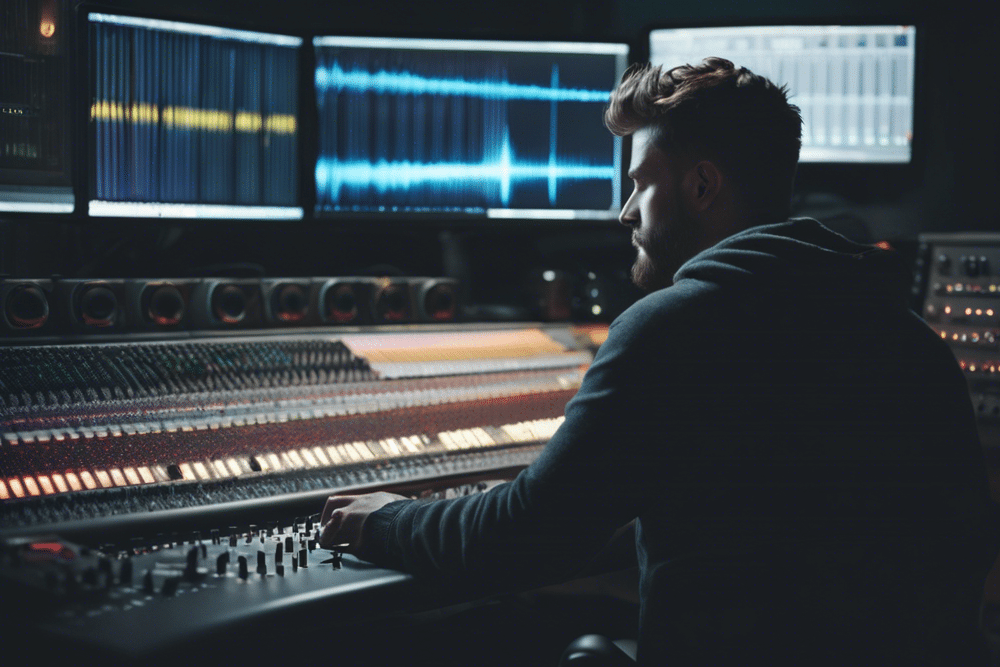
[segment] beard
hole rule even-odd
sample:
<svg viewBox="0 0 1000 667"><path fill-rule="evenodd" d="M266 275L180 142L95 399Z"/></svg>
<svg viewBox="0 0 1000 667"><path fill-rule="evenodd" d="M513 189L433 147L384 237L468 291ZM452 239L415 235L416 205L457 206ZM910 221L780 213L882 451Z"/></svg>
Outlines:
<svg viewBox="0 0 1000 667"><path fill-rule="evenodd" d="M672 285L674 274L684 263L698 253L697 234L697 223L683 215L678 211L668 231L663 223L636 229L633 233L632 243L638 250L637 258L631 270L632 282L645 291L655 291Z"/></svg>

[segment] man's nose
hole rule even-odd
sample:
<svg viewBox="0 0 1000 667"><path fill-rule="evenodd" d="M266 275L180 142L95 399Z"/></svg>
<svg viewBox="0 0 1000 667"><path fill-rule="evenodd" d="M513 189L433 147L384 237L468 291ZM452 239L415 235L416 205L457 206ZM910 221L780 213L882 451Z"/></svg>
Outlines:
<svg viewBox="0 0 1000 667"><path fill-rule="evenodd" d="M619 220L621 224L631 227L636 225L639 221L638 210L634 202L634 194L629 197L622 208L619 216Z"/></svg>

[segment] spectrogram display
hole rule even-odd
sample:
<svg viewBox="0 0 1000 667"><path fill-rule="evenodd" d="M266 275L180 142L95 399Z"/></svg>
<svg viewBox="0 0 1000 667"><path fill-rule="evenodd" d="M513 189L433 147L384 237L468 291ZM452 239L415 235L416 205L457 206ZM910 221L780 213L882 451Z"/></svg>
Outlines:
<svg viewBox="0 0 1000 667"><path fill-rule="evenodd" d="M650 61L669 67L698 62L709 56L722 57L789 88L791 102L799 106L803 116L801 162L905 163L910 161L914 105L915 27L911 26L886 25L880 26L783 26L715 27L655 30L650 33Z"/></svg>
<svg viewBox="0 0 1000 667"><path fill-rule="evenodd" d="M300 218L303 210L297 204L298 63L300 38L92 12L89 17L91 93L89 110L92 144L90 215L198 217Z"/></svg>
<svg viewBox="0 0 1000 667"><path fill-rule="evenodd" d="M316 37L315 41L317 66L315 71L319 124L319 148L315 174L318 212L482 212L499 217L611 217L620 205L621 142L603 127L602 115L612 90L627 62L627 46L610 44L537 43Z"/></svg>

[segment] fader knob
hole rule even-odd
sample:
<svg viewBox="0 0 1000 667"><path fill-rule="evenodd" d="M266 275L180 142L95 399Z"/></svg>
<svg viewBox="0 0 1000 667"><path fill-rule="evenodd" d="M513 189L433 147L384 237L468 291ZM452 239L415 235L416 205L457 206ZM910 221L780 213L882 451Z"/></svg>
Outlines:
<svg viewBox="0 0 1000 667"><path fill-rule="evenodd" d="M267 571L266 559L266 555L264 551L258 551L257 556L257 573L262 575L266 575Z"/></svg>
<svg viewBox="0 0 1000 667"><path fill-rule="evenodd" d="M133 576L133 565L131 559L124 559L122 562L119 572L119 583L122 585L131 585Z"/></svg>
<svg viewBox="0 0 1000 667"><path fill-rule="evenodd" d="M290 553L294 550L294 540L292 536L287 536L284 543L284 550Z"/></svg>
<svg viewBox="0 0 1000 667"><path fill-rule="evenodd" d="M246 557L242 555L238 557L238 575L241 579L246 580L249 576L248 565Z"/></svg>
<svg viewBox="0 0 1000 667"><path fill-rule="evenodd" d="M221 554L217 557L216 564L216 570L218 575L221 576L225 575L228 565L230 561L230 555L228 551Z"/></svg>
<svg viewBox="0 0 1000 667"><path fill-rule="evenodd" d="M30 329L38 328L44 325L49 315L49 304L44 292L38 287L34 285L21 285L16 287L8 294L5 305L5 314L11 325L17 328Z"/></svg>
<svg viewBox="0 0 1000 667"><path fill-rule="evenodd" d="M275 554L275 563L279 565L283 563L283 545L279 542L276 547Z"/></svg>
<svg viewBox="0 0 1000 667"><path fill-rule="evenodd" d="M172 577L165 579L161 590L162 596L174 596L177 592L181 578L176 576Z"/></svg>
<svg viewBox="0 0 1000 667"><path fill-rule="evenodd" d="M154 592L154 585L152 571L146 570L143 577L143 582L142 589L144 593L151 594Z"/></svg>
<svg viewBox="0 0 1000 667"><path fill-rule="evenodd" d="M298 557L299 565L302 567L308 567L308 562L307 549L303 548L304 549L300 549Z"/></svg>

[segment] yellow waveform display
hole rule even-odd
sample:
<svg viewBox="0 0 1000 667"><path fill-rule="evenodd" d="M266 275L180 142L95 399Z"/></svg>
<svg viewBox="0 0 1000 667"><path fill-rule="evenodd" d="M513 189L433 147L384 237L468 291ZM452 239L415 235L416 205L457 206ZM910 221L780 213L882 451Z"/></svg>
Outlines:
<svg viewBox="0 0 1000 667"><path fill-rule="evenodd" d="M129 104L105 101L98 101L91 105L91 120L100 121L123 122L138 124L159 124L169 129L177 129L200 130L214 132L229 132L258 133L262 131L271 134L295 134L297 127L295 115L285 114L271 114L265 116L256 112L241 111L234 114L225 111L175 106L160 106L153 104L136 102Z"/></svg>

